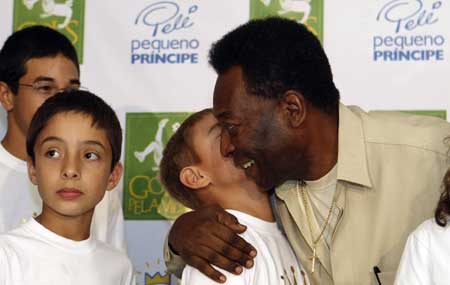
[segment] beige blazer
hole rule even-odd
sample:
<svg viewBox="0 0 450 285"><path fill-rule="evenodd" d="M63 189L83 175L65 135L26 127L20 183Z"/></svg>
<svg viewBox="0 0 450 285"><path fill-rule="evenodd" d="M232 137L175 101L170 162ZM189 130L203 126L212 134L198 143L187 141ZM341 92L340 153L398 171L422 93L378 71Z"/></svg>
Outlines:
<svg viewBox="0 0 450 285"><path fill-rule="evenodd" d="M393 112L377 112L365 113L360 108L340 105L339 114L339 135L337 205L342 211L333 235L330 252L326 249L323 241L317 248L319 258L316 262L316 272L310 275L311 284L378 284L373 269L375 265L382 271L378 275L383 285L393 283L396 271L407 236L422 222L432 216L439 197L442 178L450 165L447 151L449 146L444 143L444 137L450 136L450 124L446 121L430 117L409 115ZM289 181L276 189L276 212L282 223L285 232L293 248L303 267L310 273L311 268L312 244L309 230L305 217L305 209L296 192L296 181Z"/></svg>

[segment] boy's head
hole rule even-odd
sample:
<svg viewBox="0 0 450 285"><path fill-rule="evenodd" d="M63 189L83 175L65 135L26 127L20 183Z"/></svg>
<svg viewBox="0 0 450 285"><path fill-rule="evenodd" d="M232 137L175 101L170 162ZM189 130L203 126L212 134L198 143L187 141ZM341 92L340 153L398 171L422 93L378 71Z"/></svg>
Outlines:
<svg viewBox="0 0 450 285"><path fill-rule="evenodd" d="M176 199L188 207L194 209L207 202L216 202L214 195L198 195L201 193L207 194L206 192L215 189L220 190L216 193L223 192L227 188L233 187L242 181L248 181L243 170L235 167L231 158L223 157L220 151L221 128L214 116L211 109L205 109L192 115L185 120L171 138L164 149L163 156L160 166L160 174L162 182L169 193Z"/></svg>
<svg viewBox="0 0 450 285"><path fill-rule="evenodd" d="M37 108L49 97L55 94L58 90L69 88L76 89L80 88L79 73L79 64L76 52L70 41L59 32L43 26L33 26L13 33L6 41L0 51L0 101L8 114L8 129L14 128L19 130L25 136L32 117Z"/></svg>
<svg viewBox="0 0 450 285"><path fill-rule="evenodd" d="M56 57L59 53L72 62L79 74L79 64L77 55L74 47L68 39L62 34L50 28L42 26L32 26L13 33L5 42L0 52L0 81L5 82L14 94L17 94L19 86L19 81L27 72L27 68L26 64L29 60L37 58Z"/></svg>
<svg viewBox="0 0 450 285"><path fill-rule="evenodd" d="M50 98L38 109L32 120L27 137L27 153L29 157L28 165L30 180L37 185L44 202L44 209L48 208L65 215L76 215L93 210L95 206L103 197L105 190L111 190L118 184L122 171L122 167L119 161L121 152L122 133L119 121L114 111L100 98L86 91L63 91Z"/></svg>

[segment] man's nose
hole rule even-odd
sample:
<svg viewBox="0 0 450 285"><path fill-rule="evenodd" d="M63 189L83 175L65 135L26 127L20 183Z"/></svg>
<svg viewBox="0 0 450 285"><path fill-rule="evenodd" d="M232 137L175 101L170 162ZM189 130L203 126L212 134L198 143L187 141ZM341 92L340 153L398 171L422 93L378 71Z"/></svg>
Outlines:
<svg viewBox="0 0 450 285"><path fill-rule="evenodd" d="M230 136L228 132L224 130L225 131L222 131L220 147L221 154L225 157L231 157L235 149L234 145L231 142Z"/></svg>

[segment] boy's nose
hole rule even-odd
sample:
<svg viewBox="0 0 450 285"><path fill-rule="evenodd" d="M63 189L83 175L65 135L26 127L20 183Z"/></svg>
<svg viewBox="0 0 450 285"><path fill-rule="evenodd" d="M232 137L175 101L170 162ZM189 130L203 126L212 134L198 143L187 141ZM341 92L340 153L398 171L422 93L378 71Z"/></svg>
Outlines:
<svg viewBox="0 0 450 285"><path fill-rule="evenodd" d="M80 177L80 172L78 162L73 158L66 158L63 169L62 174L63 178L68 179L76 179Z"/></svg>

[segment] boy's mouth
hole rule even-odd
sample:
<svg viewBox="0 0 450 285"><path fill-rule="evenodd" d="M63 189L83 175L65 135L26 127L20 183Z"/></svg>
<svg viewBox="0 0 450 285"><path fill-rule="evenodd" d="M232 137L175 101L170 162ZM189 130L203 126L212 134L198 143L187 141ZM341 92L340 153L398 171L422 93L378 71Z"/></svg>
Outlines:
<svg viewBox="0 0 450 285"><path fill-rule="evenodd" d="M76 199L77 198L84 194L81 190L74 188L65 188L58 190L57 193L61 198L68 200Z"/></svg>

